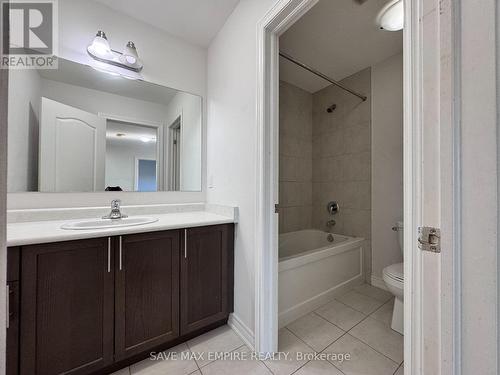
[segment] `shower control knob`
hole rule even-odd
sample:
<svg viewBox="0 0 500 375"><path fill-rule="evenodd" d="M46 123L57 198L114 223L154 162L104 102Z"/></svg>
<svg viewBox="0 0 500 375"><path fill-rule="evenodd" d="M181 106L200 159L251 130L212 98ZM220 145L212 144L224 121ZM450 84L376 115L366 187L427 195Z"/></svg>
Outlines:
<svg viewBox="0 0 500 375"><path fill-rule="evenodd" d="M340 208L339 204L335 201L332 201L327 204L327 209L330 215L334 215L338 213L340 209Z"/></svg>

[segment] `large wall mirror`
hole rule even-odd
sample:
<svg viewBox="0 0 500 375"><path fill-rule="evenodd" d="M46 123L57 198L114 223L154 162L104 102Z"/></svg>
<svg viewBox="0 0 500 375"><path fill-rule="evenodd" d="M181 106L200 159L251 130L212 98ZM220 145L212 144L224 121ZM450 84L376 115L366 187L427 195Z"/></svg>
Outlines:
<svg viewBox="0 0 500 375"><path fill-rule="evenodd" d="M61 59L57 70L9 70L8 192L80 192L125 191L147 192L162 191L200 191L202 168L202 102L199 96L138 80L132 80L96 70L88 66Z"/></svg>

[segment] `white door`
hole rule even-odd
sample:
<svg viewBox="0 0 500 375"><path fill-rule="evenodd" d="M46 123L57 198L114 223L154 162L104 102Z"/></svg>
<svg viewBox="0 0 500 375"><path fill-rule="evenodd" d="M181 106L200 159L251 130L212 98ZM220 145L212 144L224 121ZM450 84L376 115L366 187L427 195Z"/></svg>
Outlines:
<svg viewBox="0 0 500 375"><path fill-rule="evenodd" d="M414 185L406 185L407 198L405 219L412 224L405 234L405 260L411 258L412 262L406 264L405 275L405 373L415 375L462 375L471 374L492 375L499 374L499 343L498 242L498 142L497 113L500 77L495 77L497 63L495 34L498 12L497 0L478 0L464 1L442 0L429 7L422 16L418 14L411 22L420 22L420 52L417 56L423 63L420 72L412 72L422 84L422 102L413 103L422 125L407 129L406 160L407 173L412 173ZM435 253L419 250L416 245L416 230L419 225L441 228L441 253Z"/></svg>
<svg viewBox="0 0 500 375"><path fill-rule="evenodd" d="M81 192L104 191L105 180L106 120L96 115L46 98L42 98L40 130L39 191L44 192Z"/></svg>

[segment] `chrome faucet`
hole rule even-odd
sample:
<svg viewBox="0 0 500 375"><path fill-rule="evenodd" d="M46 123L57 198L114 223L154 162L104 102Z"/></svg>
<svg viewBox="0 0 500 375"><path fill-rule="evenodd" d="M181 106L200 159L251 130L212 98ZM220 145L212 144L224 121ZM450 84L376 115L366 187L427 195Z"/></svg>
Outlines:
<svg viewBox="0 0 500 375"><path fill-rule="evenodd" d="M326 223L327 228L328 228L330 231L332 227L336 225L336 221L332 219L330 221L329 219Z"/></svg>
<svg viewBox="0 0 500 375"><path fill-rule="evenodd" d="M129 215L122 214L120 207L121 203L121 200L117 199L111 201L111 211L108 215L101 217L104 219L110 219L115 220L125 218L129 217L127 216Z"/></svg>

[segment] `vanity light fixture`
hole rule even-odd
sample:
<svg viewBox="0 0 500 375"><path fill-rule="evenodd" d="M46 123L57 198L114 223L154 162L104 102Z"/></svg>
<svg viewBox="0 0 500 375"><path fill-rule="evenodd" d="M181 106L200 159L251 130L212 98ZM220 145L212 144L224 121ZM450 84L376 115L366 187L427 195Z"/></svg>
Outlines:
<svg viewBox="0 0 500 375"><path fill-rule="evenodd" d="M111 49L105 33L99 29L91 44L87 47L87 51L90 56L97 61L116 66L136 72L140 72L143 68L143 64L138 55L135 45L132 41L128 41L122 53Z"/></svg>
<svg viewBox="0 0 500 375"><path fill-rule="evenodd" d="M377 23L381 29L389 31L398 31L403 29L404 25L404 4L403 0L390 0L382 9L379 13L377 17Z"/></svg>

